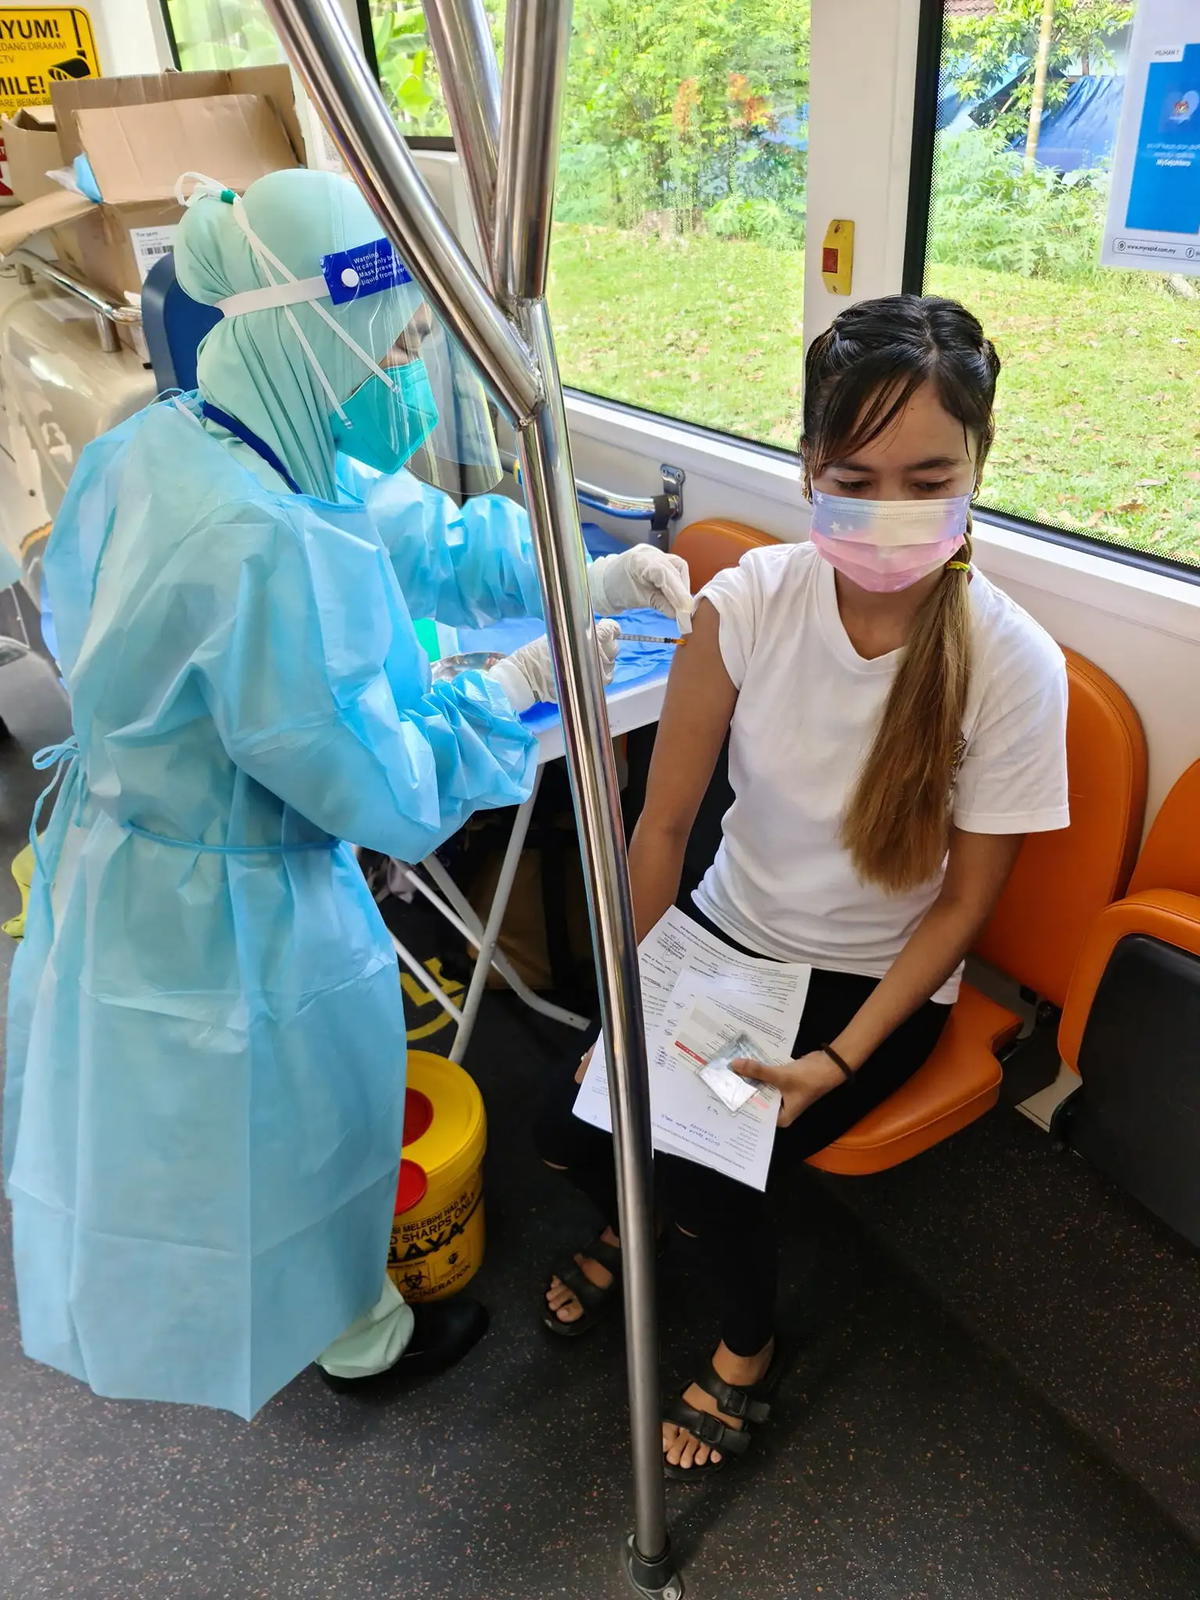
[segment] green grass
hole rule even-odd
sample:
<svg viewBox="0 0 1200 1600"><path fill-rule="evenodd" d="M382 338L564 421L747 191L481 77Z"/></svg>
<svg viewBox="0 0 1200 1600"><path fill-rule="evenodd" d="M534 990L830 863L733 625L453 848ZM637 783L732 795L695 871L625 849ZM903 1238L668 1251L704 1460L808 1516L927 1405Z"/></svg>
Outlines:
<svg viewBox="0 0 1200 1600"><path fill-rule="evenodd" d="M985 487L984 501L1011 512L1175 558L1200 561L1200 301L1169 296L1152 275L1103 274L1094 282L1064 284L971 268L934 267L929 290L958 298L979 315L1005 362L998 402L998 432ZM577 225L557 228L551 298L565 382L584 389L770 444L793 446L799 431L802 360L803 261L800 253L712 238L666 239Z"/></svg>
<svg viewBox="0 0 1200 1600"><path fill-rule="evenodd" d="M799 432L802 371L803 254L699 236L667 239L582 226L557 227L552 255L551 304L564 381L585 390L763 442L794 448Z"/></svg>

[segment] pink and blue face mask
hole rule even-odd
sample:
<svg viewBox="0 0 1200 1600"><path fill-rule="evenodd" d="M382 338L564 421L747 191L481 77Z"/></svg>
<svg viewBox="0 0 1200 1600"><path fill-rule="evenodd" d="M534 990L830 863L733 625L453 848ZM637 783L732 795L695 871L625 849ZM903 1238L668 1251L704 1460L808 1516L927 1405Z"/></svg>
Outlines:
<svg viewBox="0 0 1200 1600"><path fill-rule="evenodd" d="M971 495L919 500L878 501L827 494L814 488L812 494L811 539L821 556L853 583L872 592L895 592L906 589L945 565L962 546L967 532Z"/></svg>

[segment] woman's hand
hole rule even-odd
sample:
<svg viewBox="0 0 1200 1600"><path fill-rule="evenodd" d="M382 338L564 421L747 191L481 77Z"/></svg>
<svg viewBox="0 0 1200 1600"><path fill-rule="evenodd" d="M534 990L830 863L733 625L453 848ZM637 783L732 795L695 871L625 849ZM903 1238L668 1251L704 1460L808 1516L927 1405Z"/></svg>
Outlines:
<svg viewBox="0 0 1200 1600"><path fill-rule="evenodd" d="M782 1096L778 1119L778 1126L788 1127L823 1095L847 1081L840 1068L823 1052L817 1051L781 1065L769 1065L746 1059L734 1060L730 1070L747 1079L778 1088Z"/></svg>
<svg viewBox="0 0 1200 1600"><path fill-rule="evenodd" d="M594 1043L585 1053L582 1057L578 1068L575 1074L575 1083L582 1084L596 1046Z"/></svg>

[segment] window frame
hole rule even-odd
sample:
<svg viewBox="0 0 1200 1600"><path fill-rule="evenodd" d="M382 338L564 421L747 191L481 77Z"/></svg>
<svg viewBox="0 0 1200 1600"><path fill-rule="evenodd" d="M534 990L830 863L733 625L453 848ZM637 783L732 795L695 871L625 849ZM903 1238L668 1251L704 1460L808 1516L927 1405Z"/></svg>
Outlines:
<svg viewBox="0 0 1200 1600"><path fill-rule="evenodd" d="M157 0L171 60L171 64L176 71L182 71L178 41L170 8L170 0Z"/></svg>

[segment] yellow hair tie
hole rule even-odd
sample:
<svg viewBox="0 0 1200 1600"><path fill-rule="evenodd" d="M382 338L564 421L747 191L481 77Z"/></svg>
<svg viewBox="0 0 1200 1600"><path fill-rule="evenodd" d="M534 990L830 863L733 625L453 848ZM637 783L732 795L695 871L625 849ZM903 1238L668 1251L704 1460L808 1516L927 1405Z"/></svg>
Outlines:
<svg viewBox="0 0 1200 1600"><path fill-rule="evenodd" d="M946 564L946 571L954 571L971 572L970 564L957 561L951 561Z"/></svg>

